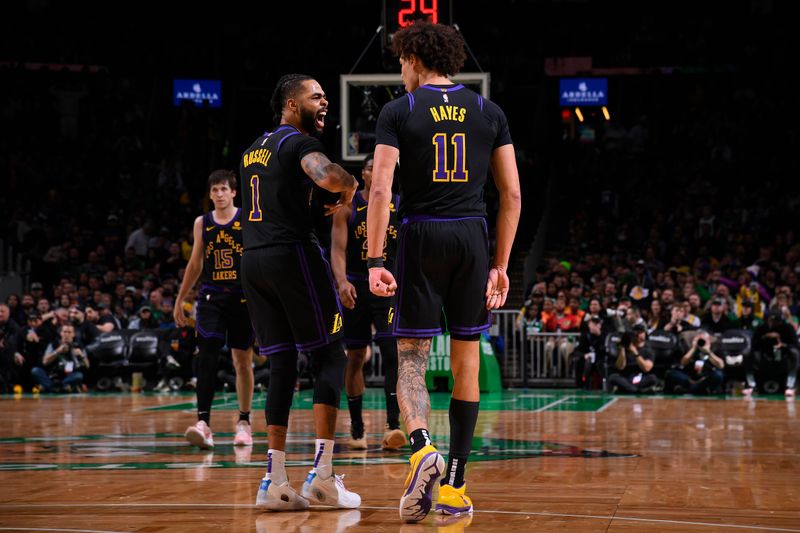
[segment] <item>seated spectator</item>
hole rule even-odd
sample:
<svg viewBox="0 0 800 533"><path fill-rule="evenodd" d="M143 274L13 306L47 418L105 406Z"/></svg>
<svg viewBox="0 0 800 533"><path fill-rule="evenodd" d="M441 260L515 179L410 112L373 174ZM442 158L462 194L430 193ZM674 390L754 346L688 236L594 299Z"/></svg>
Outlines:
<svg viewBox="0 0 800 533"><path fill-rule="evenodd" d="M588 330L588 323L591 318L596 317L600 319L602 323L602 328L603 334L613 330L613 325L607 314L603 308L601 301L598 297L593 297L589 299L588 308L582 319L580 329L582 333Z"/></svg>
<svg viewBox="0 0 800 533"><path fill-rule="evenodd" d="M756 375L761 368L769 362L784 364L786 369L786 381L785 396L790 397L795 396L796 380L798 368L800 364L800 347L798 347L798 337L791 325L784 320L782 312L777 309L771 309L768 314L767 321L754 331L751 357L745 360L747 387L742 391L746 395L752 395L757 384Z"/></svg>
<svg viewBox="0 0 800 533"><path fill-rule="evenodd" d="M153 329L157 329L160 325L153 317L152 309L147 305L140 308L136 317L132 319L128 325L128 329L136 330Z"/></svg>
<svg viewBox="0 0 800 533"><path fill-rule="evenodd" d="M647 330L647 326L641 315L639 308L631 306L626 311L624 327L625 331L633 331L634 328L638 326L643 327Z"/></svg>
<svg viewBox="0 0 800 533"><path fill-rule="evenodd" d="M525 314L519 325L523 338L534 336L537 333L544 332L545 326L541 318L541 314L538 303L530 303L525 309Z"/></svg>
<svg viewBox="0 0 800 533"><path fill-rule="evenodd" d="M754 315L754 303L749 300L743 300L740 305L740 316L739 318L740 328L749 331L755 331L758 327L764 323L761 319Z"/></svg>
<svg viewBox="0 0 800 533"><path fill-rule="evenodd" d="M9 309L10 318L20 327L26 323L26 315L21 305L19 295L15 294L11 294L7 296L6 304Z"/></svg>
<svg viewBox="0 0 800 533"><path fill-rule="evenodd" d="M604 375L604 366L606 357L605 342L605 336L602 331L603 320L598 315L592 315L584 322L588 325L585 330L581 332L577 345L573 353L573 363L576 370L576 386L585 390L591 389L592 377L595 369L599 370L601 375Z"/></svg>
<svg viewBox="0 0 800 533"><path fill-rule="evenodd" d="M661 292L660 300L662 307L665 311L669 311L675 303L674 289L666 288Z"/></svg>
<svg viewBox="0 0 800 533"><path fill-rule="evenodd" d="M30 293L34 300L37 304L42 299L46 299L44 293L44 285L40 282L32 282L30 288Z"/></svg>
<svg viewBox="0 0 800 533"><path fill-rule="evenodd" d="M657 376L651 374L654 364L654 357L646 346L646 330L644 326L637 326L633 332L625 332L620 343L614 367L616 371L609 376L608 382L614 392L621 391L630 393L653 392L659 388L660 382Z"/></svg>
<svg viewBox="0 0 800 533"><path fill-rule="evenodd" d="M792 297L790 288L785 286L776 288L776 294L769 306L770 310L779 310L784 321L788 323L796 330L798 329L798 317L792 314Z"/></svg>
<svg viewBox="0 0 800 533"><path fill-rule="evenodd" d="M122 325L112 311L112 310L107 302L103 301L96 306L97 308L98 317L96 325L101 332L107 332L122 329Z"/></svg>
<svg viewBox="0 0 800 533"><path fill-rule="evenodd" d="M579 327L579 323L577 317L568 311L565 294L560 294L556 301L554 312L545 323L545 331L549 333L564 333L578 331ZM574 348L574 343L571 336L563 335L549 337L545 344L545 367L552 375L556 367L556 363L554 353L557 347L559 361L561 361L564 367L564 372L568 371L571 353Z"/></svg>
<svg viewBox="0 0 800 533"><path fill-rule="evenodd" d="M730 320L726 313L726 308L727 304L724 298L717 297L712 299L709 312L705 315L701 321L701 327L706 330L714 334L720 334L730 329L736 328L737 324Z"/></svg>
<svg viewBox="0 0 800 533"><path fill-rule="evenodd" d="M40 366L34 367L31 372L34 380L43 392L51 392L61 390L67 392L85 390L83 382L84 378L81 368L89 368L89 360L83 347L76 339L75 330L73 324L64 324L59 329L60 341L51 344L46 348Z"/></svg>
<svg viewBox="0 0 800 533"><path fill-rule="evenodd" d="M681 302L672 307L669 321L662 327L666 331L674 332L676 335L689 330L695 329L695 327L684 319L685 315L685 306Z"/></svg>
<svg viewBox="0 0 800 533"><path fill-rule="evenodd" d="M683 320L693 328L699 328L701 324L701 320L697 315L693 313L694 306L692 303L692 298L684 301L676 305L682 305L683 313ZM699 303L699 297L696 293L692 295Z"/></svg>
<svg viewBox="0 0 800 533"><path fill-rule="evenodd" d="M10 310L7 304L0 303L0 393L10 392L13 386L20 383L19 368L25 364L25 359L19 350L21 343L22 330L10 316Z"/></svg>
<svg viewBox="0 0 800 533"><path fill-rule="evenodd" d="M690 306L691 313L699 317L703 316L705 313L702 303L703 301L701 296L697 293L691 293L688 299Z"/></svg>
<svg viewBox="0 0 800 533"><path fill-rule="evenodd" d="M650 308L646 322L648 334L657 329L663 329L667 322L661 302L657 299L653 299L650 304Z"/></svg>
<svg viewBox="0 0 800 533"><path fill-rule="evenodd" d="M582 324L585 316L586 312L580 308L580 298L575 296L570 296L568 301L569 303L568 308L570 313L576 317L577 324Z"/></svg>
<svg viewBox="0 0 800 533"><path fill-rule="evenodd" d="M161 302L160 306L161 314L161 318L159 322L159 329L172 329L176 327L173 315L174 305L172 298L164 298Z"/></svg>
<svg viewBox="0 0 800 533"><path fill-rule="evenodd" d="M21 306L23 312L23 316L27 321L27 318L31 313L35 311L36 302L32 295L28 293L22 295ZM23 326L22 322L20 325Z"/></svg>
<svg viewBox="0 0 800 533"><path fill-rule="evenodd" d="M667 390L671 390L677 394L689 393L694 394L705 394L716 393L723 382L723 370L725 365L723 359L715 354L712 350L713 337L707 332L701 330L693 337L691 347L681 358L679 368L674 368L667 371L666 378Z"/></svg>

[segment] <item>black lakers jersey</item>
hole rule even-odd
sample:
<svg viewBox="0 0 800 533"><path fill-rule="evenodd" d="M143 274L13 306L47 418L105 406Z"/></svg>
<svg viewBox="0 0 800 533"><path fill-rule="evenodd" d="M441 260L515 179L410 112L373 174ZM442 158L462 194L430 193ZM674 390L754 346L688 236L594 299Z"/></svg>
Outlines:
<svg viewBox="0 0 800 533"><path fill-rule="evenodd" d="M401 201L399 211L401 217L417 216L452 217L486 216L483 193L493 149L512 143L505 115L497 105L462 85L424 85L384 106L379 116L376 129L376 144L384 144L400 149L399 177Z"/></svg>
<svg viewBox="0 0 800 533"><path fill-rule="evenodd" d="M237 209L236 215L225 225L218 224L214 219L211 211L203 216L203 268L201 276L202 287L207 288L237 289L241 287L239 274L240 270L240 262L243 252L243 241L241 217L242 209Z"/></svg>
<svg viewBox="0 0 800 533"><path fill-rule="evenodd" d="M303 157L314 152L324 152L324 146L316 139L301 133L291 125L284 125L260 137L244 152L240 167L244 236L244 248L250 249L279 244L290 244L314 240L312 218L310 214L310 205L313 182L303 171L300 162Z"/></svg>
<svg viewBox="0 0 800 533"><path fill-rule="evenodd" d="M352 210L348 223L348 234L346 264L347 274L364 280L368 276L367 259L367 209L368 203L360 193L356 193L353 199ZM397 216L397 208L400 196L394 195L390 204L390 217L384 242L383 257L386 269L391 270L395 257L398 225Z"/></svg>

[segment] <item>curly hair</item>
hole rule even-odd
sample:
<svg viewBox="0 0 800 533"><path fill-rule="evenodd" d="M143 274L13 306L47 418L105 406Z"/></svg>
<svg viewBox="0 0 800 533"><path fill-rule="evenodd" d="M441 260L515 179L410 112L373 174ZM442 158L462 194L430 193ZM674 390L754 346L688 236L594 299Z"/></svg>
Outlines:
<svg viewBox="0 0 800 533"><path fill-rule="evenodd" d="M270 105L273 112L273 119L276 126L280 123L282 112L287 100L295 96L303 81L314 79L309 75L293 73L282 76L278 81L274 90L270 101Z"/></svg>
<svg viewBox="0 0 800 533"><path fill-rule="evenodd" d="M405 58L412 54L419 58L425 67L443 75L450 76L458 73L466 60L465 44L462 36L452 27L423 21L419 21L395 33L392 40L392 50L399 58Z"/></svg>

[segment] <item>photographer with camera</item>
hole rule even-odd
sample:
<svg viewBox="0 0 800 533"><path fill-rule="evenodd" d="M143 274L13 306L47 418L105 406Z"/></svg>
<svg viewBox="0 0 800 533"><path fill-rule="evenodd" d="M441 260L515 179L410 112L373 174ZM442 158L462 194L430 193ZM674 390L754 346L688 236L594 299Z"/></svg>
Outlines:
<svg viewBox="0 0 800 533"><path fill-rule="evenodd" d="M81 368L88 369L90 364L86 353L82 346L75 338L75 327L69 323L61 325L59 330L60 340L49 345L45 350L41 365L32 369L31 373L35 381L43 392L51 392L60 389L66 392L84 390L83 382L84 378Z"/></svg>
<svg viewBox="0 0 800 533"><path fill-rule="evenodd" d="M665 377L668 389L678 394L688 393L693 394L708 394L713 393L720 387L724 380L723 369L725 365L724 360L711 350L713 339L707 331L699 330L692 340L691 346L681 359L679 368L673 368L668 371Z"/></svg>
<svg viewBox="0 0 800 533"><path fill-rule="evenodd" d="M614 392L619 390L630 393L654 392L659 388L660 380L651 373L654 365L654 356L646 346L646 327L642 325L636 325L631 332L624 332L618 346L618 353L615 363L616 373L610 375L608 381Z"/></svg>

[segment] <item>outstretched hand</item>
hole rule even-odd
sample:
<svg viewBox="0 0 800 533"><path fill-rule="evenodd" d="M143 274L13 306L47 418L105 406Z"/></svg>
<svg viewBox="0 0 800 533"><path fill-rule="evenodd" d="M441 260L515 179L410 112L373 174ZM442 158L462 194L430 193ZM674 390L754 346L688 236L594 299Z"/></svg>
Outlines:
<svg viewBox="0 0 800 533"><path fill-rule="evenodd" d="M505 304L507 298L509 287L509 280L507 275L504 271L497 268L492 268L489 272L487 280L486 293L486 305L487 309L497 309L501 307Z"/></svg>

